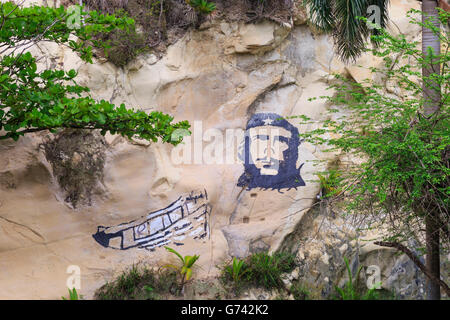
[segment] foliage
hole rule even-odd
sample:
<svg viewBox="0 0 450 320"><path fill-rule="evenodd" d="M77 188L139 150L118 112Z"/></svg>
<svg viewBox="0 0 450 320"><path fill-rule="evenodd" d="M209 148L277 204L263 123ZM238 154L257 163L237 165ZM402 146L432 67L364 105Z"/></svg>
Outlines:
<svg viewBox="0 0 450 320"><path fill-rule="evenodd" d="M105 57L111 62L118 67L122 67L134 59L140 54L148 51L144 35L133 30L127 31L122 30L118 30L108 35L106 42L111 47L104 50Z"/></svg>
<svg viewBox="0 0 450 320"><path fill-rule="evenodd" d="M328 151L338 151L351 154L359 160L342 169L338 188L342 190L339 198L346 198L350 213L368 213L360 216L365 224L386 222L390 227L388 240L401 242L410 239L417 239L423 243L423 227L426 216L432 212L437 214L436 222L441 230L443 239L448 247L448 226L450 219L449 207L450 197L450 148L450 138L449 107L450 97L449 64L450 60L448 36L427 20L424 25L438 34L445 49L440 53L429 54L424 58L421 51L420 43L408 41L404 35L394 36L381 29L377 40L379 47L369 50L373 55L382 59L385 65L381 68L370 68L372 79L359 83L338 75L329 87L334 91L334 95L321 97L335 106L330 109L330 119L323 122L321 128L300 135L310 143L326 146ZM424 113L423 85L437 90L441 98L440 110L430 115ZM432 64L438 58L441 64L441 73L424 76L421 72L421 67ZM412 23L423 24L411 15L421 13L414 10L408 13ZM447 21L450 15L442 10L440 16L441 21ZM300 116L302 124L311 123L307 117ZM386 92L386 87L391 88L390 92Z"/></svg>
<svg viewBox="0 0 450 320"><path fill-rule="evenodd" d="M95 298L101 300L157 300L172 294L176 285L176 272L156 272L146 267L140 268L134 264L130 269L126 270L110 283L107 283L96 291Z"/></svg>
<svg viewBox="0 0 450 320"><path fill-rule="evenodd" d="M163 267L172 268L175 270L179 273L181 277L180 285L179 287L181 292L186 282L190 280L192 277L194 263L198 260L199 256L199 255L190 256L188 255L184 257L175 250L169 247L165 247L166 250L174 254L179 258L181 262L181 266L177 266L172 264L168 264Z"/></svg>
<svg viewBox="0 0 450 320"><path fill-rule="evenodd" d="M228 280L226 279L230 279L233 281L234 285L236 288L240 287L241 283L240 283L242 278L248 271L248 269L246 265L244 260L236 259L238 258L233 257L232 264L230 265L225 265L223 269L222 275L222 279L226 281Z"/></svg>
<svg viewBox="0 0 450 320"><path fill-rule="evenodd" d="M34 6L26 8L18 7L12 1L1 4L0 11L0 87L0 129L4 130L0 135L0 139L11 138L15 140L27 133L45 130L54 131L58 128L91 129L100 129L103 136L107 132L120 134L129 138L136 137L157 142L158 138L165 142L176 144L180 142L182 138L172 141L172 134L175 130L190 128L186 121L172 123L173 117L163 113L155 111L148 114L143 111L127 109L123 103L118 107L106 100L96 101L90 96L88 88L78 85L75 80L77 73L74 69L68 71L53 69L38 70L36 58L27 50L40 41L48 41L67 46L75 52L86 62L92 62L92 47L104 48L108 45L95 38L98 34L111 32L118 29L127 30L134 27L133 19L119 18L113 15L102 15L95 11L86 12L80 10L81 25L73 27L73 18L63 7L57 8Z"/></svg>
<svg viewBox="0 0 450 320"><path fill-rule="evenodd" d="M272 255L264 252L250 255L245 261L234 259L232 265L224 265L222 273L222 281L226 283L231 281L238 291L244 286L248 287L250 286L263 287L267 289L277 288L279 289L284 288L284 285L281 276L284 273L292 271L295 266L295 256L289 253L283 252L277 252Z"/></svg>
<svg viewBox="0 0 450 320"><path fill-rule="evenodd" d="M97 38L109 46L103 50L99 50L98 54L103 56L113 63L117 66L124 66L138 55L151 49L155 49L163 38L165 19L165 14L168 9L163 7L167 0L112 0L106 1L88 0L84 0L83 3L89 10L95 10L107 14L113 14L118 17L123 18L129 17L133 19L136 25L124 30L117 29L109 33L100 33ZM72 4L78 4L78 0L66 0L66 6Z"/></svg>
<svg viewBox="0 0 450 320"><path fill-rule="evenodd" d="M110 41L111 48L103 51L97 51L99 55L108 56L108 60L119 66L123 65L132 59L135 55L145 51L150 50L158 56L162 55L168 47L182 37L190 27L198 27L205 21L207 16L216 12L227 19L249 22L264 19L268 19L280 23L289 22L293 13L291 0L282 1L276 0L249 0L245 1L237 0L221 0L217 1L195 0L112 0L106 1L90 0L82 0L89 9L111 14L126 14L135 20L139 30L136 34L130 29L130 37L125 36L125 31L117 31L101 34L101 40ZM63 4L79 4L79 0L63 0ZM136 37L138 41L134 42L129 39Z"/></svg>
<svg viewBox="0 0 450 320"><path fill-rule="evenodd" d="M203 14L205 14L207 15L211 13L216 10L216 4L212 2L210 2L206 0L187 0L188 4L196 10Z"/></svg>
<svg viewBox="0 0 450 320"><path fill-rule="evenodd" d="M318 173L317 175L319 179L321 187L323 191L323 197L327 197L338 196L342 190L339 187L340 183L341 183L340 179L341 173L336 169L330 169L328 172L324 173Z"/></svg>
<svg viewBox="0 0 450 320"><path fill-rule="evenodd" d="M61 298L64 300L78 300L82 298L81 294L80 296L79 296L76 290L76 288L71 289L73 290L68 289L69 295L69 299L66 298L62 296Z"/></svg>
<svg viewBox="0 0 450 320"><path fill-rule="evenodd" d="M134 59L140 54L145 52L149 49L145 34L137 32L135 25L126 29L116 29L109 33L100 35L100 39L106 44L106 48L103 51L106 58L115 65L121 68ZM116 11L115 15L119 17L127 17L128 13L122 9Z"/></svg>
<svg viewBox="0 0 450 320"><path fill-rule="evenodd" d="M390 0L354 0L350 1L346 0L304 0L304 4L308 7L310 14L310 21L315 27L324 32L332 33L338 55L345 61L355 60L364 50L366 46L366 39L371 35L379 35L379 29L370 27L365 21L357 19L360 17L369 17L374 13L369 10L370 6L375 5L380 9L380 27L385 28L388 20L387 7ZM377 44L377 39L371 38L373 44Z"/></svg>
<svg viewBox="0 0 450 320"><path fill-rule="evenodd" d="M299 283L294 283L289 289L289 291L293 296L295 300L308 300L310 299L311 293L309 289L303 285Z"/></svg>
<svg viewBox="0 0 450 320"><path fill-rule="evenodd" d="M283 283L281 277L282 274L293 270L294 266L294 256L291 254L283 252L276 252L272 256L266 253L260 253L254 254L249 257L248 266L247 281L252 282L253 284L262 286L268 289L275 288L283 288Z"/></svg>
<svg viewBox="0 0 450 320"><path fill-rule="evenodd" d="M356 278L354 281L351 269L349 265L348 258L344 257L346 267L349 280L346 283L343 288L336 286L335 288L338 294L337 299L342 300L374 300L379 298L378 294L376 290L377 285L370 289L365 293L361 293L359 289L359 279L360 273L362 269L362 266L360 266L356 274Z"/></svg>

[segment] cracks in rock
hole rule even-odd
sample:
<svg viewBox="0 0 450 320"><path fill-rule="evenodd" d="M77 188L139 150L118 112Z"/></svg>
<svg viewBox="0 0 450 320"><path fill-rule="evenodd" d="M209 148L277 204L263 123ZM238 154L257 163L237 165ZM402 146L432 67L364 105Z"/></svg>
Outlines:
<svg viewBox="0 0 450 320"><path fill-rule="evenodd" d="M259 104L265 99L266 95L276 88L279 82L272 84L263 90L249 106L247 109L247 118L249 119L254 115ZM281 82L281 77L280 80Z"/></svg>
<svg viewBox="0 0 450 320"><path fill-rule="evenodd" d="M249 120L252 117L256 111L257 107L266 99L267 95L277 90L293 85L297 85L296 83L296 79L291 79L287 81L282 81L286 79L287 71L288 67L284 67L284 69L279 80L275 83L272 84L264 89L249 106L247 109L247 116ZM287 63L287 61L282 60L283 63ZM255 73L259 70L254 70ZM263 67L266 65L264 63Z"/></svg>
<svg viewBox="0 0 450 320"><path fill-rule="evenodd" d="M50 244L56 243L58 242L76 238L85 237L90 237L89 235L85 235L79 234L81 235L76 235L52 241L44 242L40 243L38 242L34 242L34 244L15 248L12 249L0 250L0 254L2 253L19 250L32 248L38 246L43 246L53 253L56 254L47 246Z"/></svg>
<svg viewBox="0 0 450 320"><path fill-rule="evenodd" d="M283 65L281 64L290 65L290 61L282 58L275 59L271 60L266 60L266 61L263 59L267 59L263 56L259 57L254 55L248 54L239 54L239 53L235 55L238 57L242 55L248 55L255 59L246 65L240 64L242 65L237 64L236 67L237 70L245 72L249 74L256 72L268 66L273 65ZM273 52L273 50L268 52L268 54L274 53Z"/></svg>
<svg viewBox="0 0 450 320"><path fill-rule="evenodd" d="M116 99L120 92L120 87L121 87L119 83L119 74L118 76L116 72L115 81L115 88L114 88L110 99L109 100L110 103L114 103L112 102ZM123 69L118 69L121 70Z"/></svg>
<svg viewBox="0 0 450 320"><path fill-rule="evenodd" d="M119 87L117 83L117 79L116 81L116 86L113 90L111 97L109 100L110 103L114 103L113 102L116 98L118 94L119 90Z"/></svg>
<svg viewBox="0 0 450 320"><path fill-rule="evenodd" d="M244 193L246 186L244 186L240 191L237 196L236 198L237 202L232 213L231 214L229 220L229 225L232 225L236 217L237 211L242 199L241 195Z"/></svg>
<svg viewBox="0 0 450 320"><path fill-rule="evenodd" d="M54 256L58 257L65 261L71 265L73 264L71 260L66 257L62 255L59 254L49 247L47 243L46 243L44 244L43 244L47 250L51 252Z"/></svg>
<svg viewBox="0 0 450 320"><path fill-rule="evenodd" d="M21 227L24 228L32 233L39 238L45 243L46 239L38 232L35 230L31 228L26 225L14 221L0 215L0 219L2 219L7 222ZM42 244L42 243L35 240L23 233L17 230L16 231L25 238L37 244Z"/></svg>

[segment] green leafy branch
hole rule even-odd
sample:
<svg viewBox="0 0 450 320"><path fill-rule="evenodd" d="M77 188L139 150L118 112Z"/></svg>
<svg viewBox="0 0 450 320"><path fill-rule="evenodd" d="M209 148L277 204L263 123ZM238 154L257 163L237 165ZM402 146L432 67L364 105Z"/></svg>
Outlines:
<svg viewBox="0 0 450 320"><path fill-rule="evenodd" d="M103 133L120 134L129 138L135 137L156 142L158 139L175 145L182 141L182 135L173 140L173 134L178 129L189 133L190 124L185 120L174 124L172 116L157 111L147 113L143 111L128 109L122 104L118 106L103 100L97 101L89 95L89 88L78 85L75 80L77 73L74 69L69 71L48 69L38 71L36 58L26 50L41 41L48 41L67 46L80 55L81 60L92 63L92 47L106 48L108 44L96 39L96 35L118 29L134 28L134 21L127 17L117 17L113 15L104 15L94 11L86 12L80 9L80 24L76 29L66 23L70 16L63 7L58 8L35 6L23 8L11 2L5 2L0 7L0 131L0 139L11 138L15 140L27 133L45 130L54 131L59 128L98 129Z"/></svg>

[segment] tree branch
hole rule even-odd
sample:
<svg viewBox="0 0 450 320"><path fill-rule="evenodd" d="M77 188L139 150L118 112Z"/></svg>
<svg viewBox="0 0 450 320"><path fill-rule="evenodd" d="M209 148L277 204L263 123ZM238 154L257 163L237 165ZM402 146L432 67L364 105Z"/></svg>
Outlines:
<svg viewBox="0 0 450 320"><path fill-rule="evenodd" d="M414 263L429 279L437 284L442 287L446 294L450 297L450 289L448 285L442 280L437 278L431 273L428 270L425 266L413 252L403 245L399 243L395 242L376 241L374 244L385 247L391 247L396 249L407 255Z"/></svg>

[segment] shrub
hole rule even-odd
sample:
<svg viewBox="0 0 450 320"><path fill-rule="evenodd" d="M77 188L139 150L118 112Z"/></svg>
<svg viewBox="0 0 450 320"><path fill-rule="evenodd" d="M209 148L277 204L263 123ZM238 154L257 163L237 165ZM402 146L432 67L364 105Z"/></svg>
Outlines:
<svg viewBox="0 0 450 320"><path fill-rule="evenodd" d="M149 47L147 46L145 36L134 29L130 29L128 30L117 30L107 35L107 40L104 41L109 45L104 51L105 57L116 66L120 67L124 66L135 58L140 54L144 52L149 50Z"/></svg>
<svg viewBox="0 0 450 320"><path fill-rule="evenodd" d="M340 205L342 197L347 205L346 211L355 215L355 220L366 229L382 226L385 231L374 243L381 246L394 248L407 255L428 278L433 289L429 291L430 297L439 298L439 285L450 296L450 287L440 278L439 267L440 256L449 253L450 197L450 83L449 79L450 39L447 32L439 27L450 19L450 13L439 9L439 18L411 9L407 14L411 23L421 26L423 32L442 44L436 48L447 48L434 52L431 48L423 53L420 41L411 41L404 35L393 35L377 26L379 35L373 38L379 45L367 51L384 62L378 67L360 67L369 71L368 79L356 81L350 77L338 75L330 83L333 95L319 97L330 103L329 113L319 128L299 134L305 141L317 146L321 144L326 152L336 152L353 158L341 172L336 190L342 190L338 199L328 198L328 204L335 202ZM426 252L426 266L421 261L415 251ZM413 250L406 245L413 238L420 244ZM316 123L302 114L301 125Z"/></svg>

